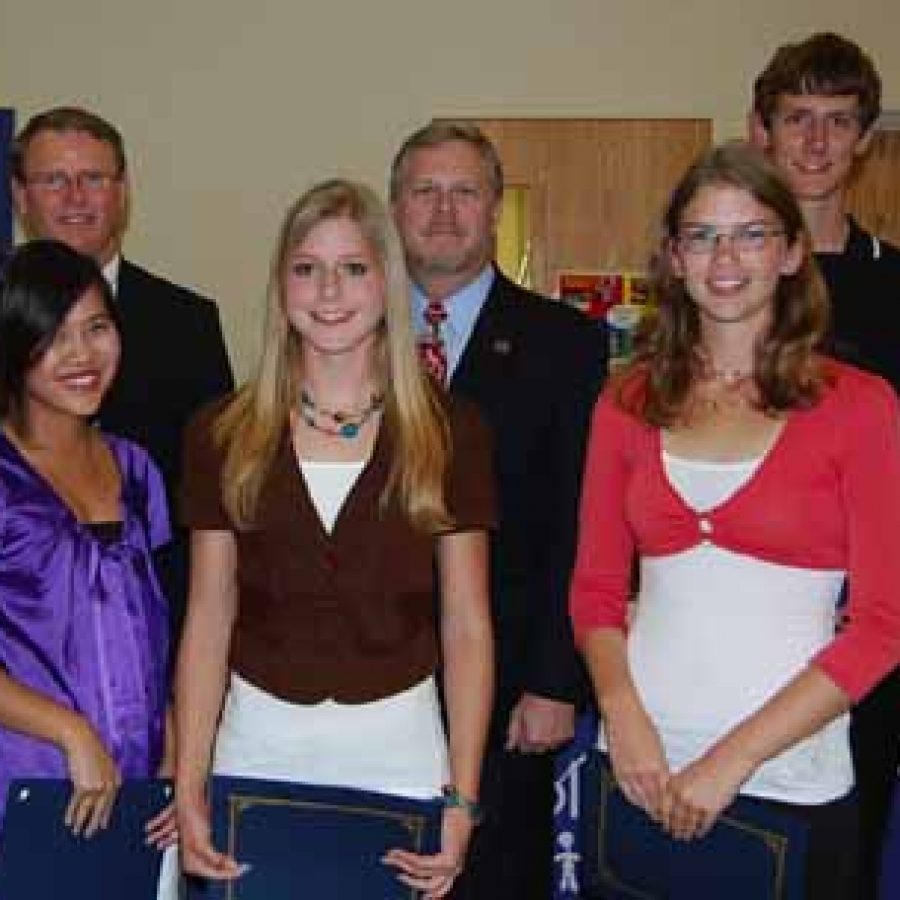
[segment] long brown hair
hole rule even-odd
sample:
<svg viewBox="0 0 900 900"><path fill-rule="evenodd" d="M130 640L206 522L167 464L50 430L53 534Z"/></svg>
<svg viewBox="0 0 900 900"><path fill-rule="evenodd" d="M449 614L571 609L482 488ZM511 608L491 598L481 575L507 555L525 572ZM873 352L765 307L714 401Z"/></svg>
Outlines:
<svg viewBox="0 0 900 900"><path fill-rule="evenodd" d="M240 391L215 422L215 439L226 449L222 488L225 507L238 526L251 527L254 521L261 489L270 469L297 396L301 339L288 322L284 310L284 280L290 254L321 221L345 216L358 225L381 267L386 289L385 319L379 333L379 363L385 391L384 426L391 438L394 454L391 473L381 499L382 505L395 498L416 526L432 533L450 524L442 490L450 449L449 431L442 405L419 365L410 317L409 284L400 241L386 206L367 186L337 178L315 185L290 207L285 217L270 272L266 326L262 353L255 377Z"/></svg>
<svg viewBox="0 0 900 900"><path fill-rule="evenodd" d="M700 371L700 317L695 303L686 291L683 279L673 270L670 259L685 209L703 187L726 186L744 190L777 216L789 246L800 243L804 257L796 273L782 276L778 282L770 327L755 349L754 375L761 408L771 413L812 405L818 397L824 377L814 351L824 337L829 313L825 290L812 256L811 243L795 198L777 169L758 151L746 144L733 142L706 151L689 168L670 197L663 220L664 232L654 264L658 307L639 340L635 362L620 381L619 397L624 406L653 425L668 426L682 417L693 384Z"/></svg>

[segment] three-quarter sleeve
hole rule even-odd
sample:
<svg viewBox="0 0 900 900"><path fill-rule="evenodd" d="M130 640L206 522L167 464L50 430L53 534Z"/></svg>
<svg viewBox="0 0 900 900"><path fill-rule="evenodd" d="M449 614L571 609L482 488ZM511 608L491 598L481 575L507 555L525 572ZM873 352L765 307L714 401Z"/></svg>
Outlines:
<svg viewBox="0 0 900 900"><path fill-rule="evenodd" d="M635 540L627 513L627 497L630 471L634 455L632 451L637 432L643 426L619 407L612 386L604 391L594 410L582 486L576 559L571 582L569 607L576 641L579 645L590 630L603 627L625 629Z"/></svg>
<svg viewBox="0 0 900 900"><path fill-rule="evenodd" d="M843 470L839 473L847 522L847 558L848 602L844 628L816 657L815 662L854 700L858 700L900 662L900 413L896 394L887 383L873 377L854 379L853 392L848 391L842 406L839 439L842 443Z"/></svg>
<svg viewBox="0 0 900 900"><path fill-rule="evenodd" d="M213 433L215 422L226 404L221 400L216 400L199 411L192 419L185 431L182 474L179 501L182 521L187 528L199 530L233 530L233 524L222 503L222 470L224 459L224 450L216 445Z"/></svg>

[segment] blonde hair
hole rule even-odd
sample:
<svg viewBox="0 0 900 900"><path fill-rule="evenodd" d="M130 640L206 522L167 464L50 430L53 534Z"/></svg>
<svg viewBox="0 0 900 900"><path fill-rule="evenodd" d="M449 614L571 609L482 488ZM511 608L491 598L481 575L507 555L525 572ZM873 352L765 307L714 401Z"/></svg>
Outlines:
<svg viewBox="0 0 900 900"><path fill-rule="evenodd" d="M356 222L381 266L386 291L385 316L379 334L379 375L384 380L385 404L382 424L391 439L393 459L389 477L381 498L381 508L395 499L416 527L432 533L452 525L444 499L444 482L450 451L450 434L442 402L420 367L410 318L409 283L400 240L385 204L365 185L335 178L318 184L302 195L287 211L271 266L263 350L254 379L244 386L216 420L213 439L225 452L222 480L223 503L238 527L253 527L261 489L270 470L297 394L302 339L288 323L284 310L284 277L289 256L321 221L344 217Z"/></svg>

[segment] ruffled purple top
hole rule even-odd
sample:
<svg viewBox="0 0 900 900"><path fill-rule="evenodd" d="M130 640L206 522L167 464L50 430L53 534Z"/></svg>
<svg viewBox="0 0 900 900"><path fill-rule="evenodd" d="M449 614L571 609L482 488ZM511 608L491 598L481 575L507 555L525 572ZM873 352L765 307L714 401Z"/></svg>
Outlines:
<svg viewBox="0 0 900 900"><path fill-rule="evenodd" d="M152 566L152 551L171 539L163 482L157 469L143 449L124 439L104 434L121 473L121 529L97 529L82 523L0 431L0 665L11 678L86 716L117 762L124 777L147 777L155 775L162 753L167 692L168 608ZM9 781L18 777L69 777L65 756L54 744L0 727L0 822L4 812Z"/></svg>

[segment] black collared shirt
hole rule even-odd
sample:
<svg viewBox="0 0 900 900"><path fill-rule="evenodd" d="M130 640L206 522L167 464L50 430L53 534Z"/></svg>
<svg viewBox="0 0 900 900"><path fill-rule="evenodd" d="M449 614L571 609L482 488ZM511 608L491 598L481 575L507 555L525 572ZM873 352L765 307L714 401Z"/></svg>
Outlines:
<svg viewBox="0 0 900 900"><path fill-rule="evenodd" d="M900 249L865 232L851 217L849 235L845 249L839 253L815 253L816 258L828 288L832 309L832 326L829 346L836 356L884 377L900 392Z"/></svg>

